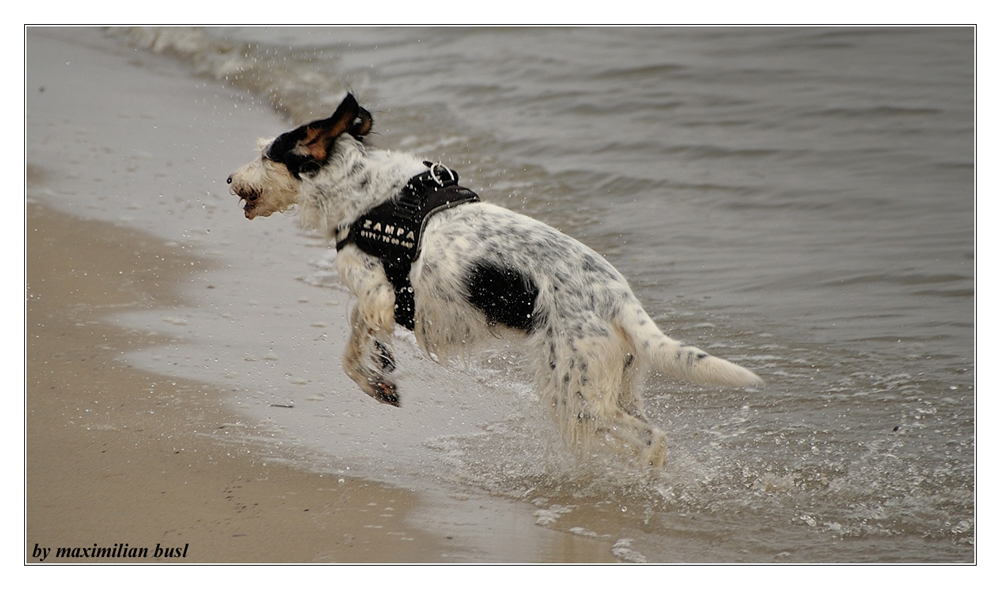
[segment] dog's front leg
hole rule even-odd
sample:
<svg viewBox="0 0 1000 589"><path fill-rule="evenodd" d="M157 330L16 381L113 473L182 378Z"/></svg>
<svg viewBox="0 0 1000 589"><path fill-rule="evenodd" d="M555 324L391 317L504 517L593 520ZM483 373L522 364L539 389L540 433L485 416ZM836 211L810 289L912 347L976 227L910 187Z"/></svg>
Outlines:
<svg viewBox="0 0 1000 589"><path fill-rule="evenodd" d="M347 245L339 252L336 259L336 267L341 278L358 301L351 313L351 334L343 359L344 371L358 384L365 393L384 403L400 406L395 383L387 377L395 368L395 363L391 350L391 338L395 324L394 312L395 290L386 277L382 264L378 259L363 253L354 245Z"/></svg>

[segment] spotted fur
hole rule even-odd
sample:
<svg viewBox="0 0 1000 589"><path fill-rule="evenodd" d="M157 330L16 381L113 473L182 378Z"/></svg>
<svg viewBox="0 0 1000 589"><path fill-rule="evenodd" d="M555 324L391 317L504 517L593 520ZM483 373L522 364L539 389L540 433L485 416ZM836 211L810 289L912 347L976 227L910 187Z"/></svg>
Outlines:
<svg viewBox="0 0 1000 589"><path fill-rule="evenodd" d="M488 203L468 203L439 213L428 219L410 275L415 305L414 333L421 348L440 359L467 353L500 335L518 338L528 347L537 389L568 443L584 450L596 443L607 443L633 456L641 464L662 466L667 448L663 432L648 423L637 390L648 367L698 383L731 386L757 386L763 382L750 371L665 336L650 319L620 273L598 253L544 223ZM344 239L351 224L367 211L398 196L406 181L427 169L420 159L410 154L374 149L365 144L372 117L349 93L330 119L310 123L260 145L261 156L230 175L232 191L243 199L248 220L296 207L301 222L335 239ZM391 350L394 321L395 292L380 261L349 243L338 252L336 266L340 277L358 301L351 313L351 334L344 357L344 370L365 392L380 401L399 406L399 395L390 375L396 365Z"/></svg>

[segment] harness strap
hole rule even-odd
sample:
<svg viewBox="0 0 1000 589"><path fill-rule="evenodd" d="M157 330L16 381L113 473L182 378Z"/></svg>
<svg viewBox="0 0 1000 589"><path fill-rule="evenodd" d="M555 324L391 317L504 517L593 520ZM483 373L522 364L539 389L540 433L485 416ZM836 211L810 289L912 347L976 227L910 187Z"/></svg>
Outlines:
<svg viewBox="0 0 1000 589"><path fill-rule="evenodd" d="M429 217L438 212L466 203L479 201L478 194L458 185L458 174L441 164L425 162L429 170L410 179L397 199L383 204L366 213L351 225L348 235L335 245L338 251L348 244L353 243L366 253L380 258L387 277L394 287L396 296L395 321L410 330L414 328L414 299L409 277L411 265L420 253L420 234Z"/></svg>

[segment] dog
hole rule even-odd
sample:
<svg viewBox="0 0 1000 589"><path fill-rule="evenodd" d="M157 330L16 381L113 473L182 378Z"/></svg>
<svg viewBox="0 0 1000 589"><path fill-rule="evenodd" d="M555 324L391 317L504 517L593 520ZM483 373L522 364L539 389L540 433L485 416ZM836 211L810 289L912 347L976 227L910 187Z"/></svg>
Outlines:
<svg viewBox="0 0 1000 589"><path fill-rule="evenodd" d="M259 156L230 175L231 192L242 200L245 217L250 220L294 208L302 224L337 242L335 265L340 277L357 301L350 313L351 332L343 358L343 369L370 397L398 407L401 399L390 375L395 368L391 339L397 323L413 331L420 348L438 361L468 352L499 335L516 338L527 346L538 393L570 447L587 450L597 443L607 444L643 465L663 466L666 454L666 435L648 422L638 390L648 368L701 384L741 387L759 387L763 381L753 372L665 336L642 308L622 275L603 257L576 240L539 221L483 201L457 183L457 173L409 154L373 148L365 142L373 126L372 116L349 92L330 118L311 122L258 145Z"/></svg>

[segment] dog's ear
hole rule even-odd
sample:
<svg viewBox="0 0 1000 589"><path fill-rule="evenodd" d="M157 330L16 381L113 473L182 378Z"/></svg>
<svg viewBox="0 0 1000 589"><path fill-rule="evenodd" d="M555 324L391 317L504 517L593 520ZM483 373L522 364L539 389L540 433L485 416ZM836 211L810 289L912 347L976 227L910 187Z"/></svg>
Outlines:
<svg viewBox="0 0 1000 589"><path fill-rule="evenodd" d="M338 136L352 128L359 117L359 113L363 111L352 94L348 93L333 115L327 119L315 121L305 126L305 137L300 141L297 149L300 153L304 150L317 161L322 162L326 160L330 148ZM367 118L370 122L370 114Z"/></svg>
<svg viewBox="0 0 1000 589"><path fill-rule="evenodd" d="M319 161L325 161L329 149L336 137L345 132L359 140L370 132L373 122L370 112L359 106L353 94L348 93L333 115L328 119L312 122L307 127L305 141L303 145L313 157Z"/></svg>
<svg viewBox="0 0 1000 589"><path fill-rule="evenodd" d="M335 139L355 126L362 135L370 129L370 116L365 110L360 108L353 95L348 94L330 118L314 121L282 135L273 141L265 154L268 158L285 164L291 173L297 177L303 174L308 175L319 170L326 161Z"/></svg>
<svg viewBox="0 0 1000 589"><path fill-rule="evenodd" d="M362 107L359 107L358 114L353 123L348 130L350 134L359 140L370 132L373 124L371 113Z"/></svg>

